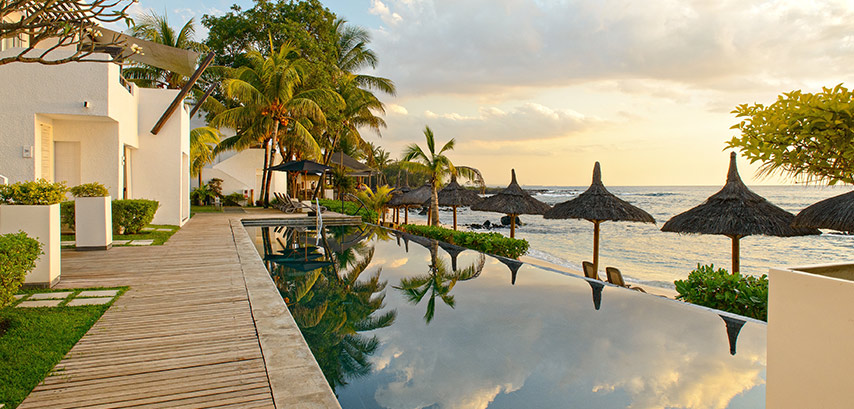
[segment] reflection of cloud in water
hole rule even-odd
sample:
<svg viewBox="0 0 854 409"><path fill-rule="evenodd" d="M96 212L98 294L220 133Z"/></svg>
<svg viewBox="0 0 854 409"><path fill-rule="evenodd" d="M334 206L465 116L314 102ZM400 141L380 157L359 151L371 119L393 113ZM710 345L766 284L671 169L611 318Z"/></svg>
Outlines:
<svg viewBox="0 0 854 409"><path fill-rule="evenodd" d="M716 314L616 288L605 287L601 311L593 311L588 284L525 266L515 287L508 286L506 271L492 267L472 283L462 282L455 287L456 309L447 309L428 325L423 324L423 308L399 302L400 292L388 292L389 305L400 303L397 322L391 327L377 332L383 345L374 358L376 387L373 397L380 406L391 408L418 408L436 406L444 408L529 407L727 408L734 397L745 394L738 402L750 408L764 404L765 328L749 322L739 340L739 354L730 357L724 324ZM345 401L349 393L359 393L357 380L340 392Z"/></svg>
<svg viewBox="0 0 854 409"><path fill-rule="evenodd" d="M388 264L390 268L396 268L400 267L404 265L408 262L408 258L403 257L405 258L400 258L396 259L390 263Z"/></svg>

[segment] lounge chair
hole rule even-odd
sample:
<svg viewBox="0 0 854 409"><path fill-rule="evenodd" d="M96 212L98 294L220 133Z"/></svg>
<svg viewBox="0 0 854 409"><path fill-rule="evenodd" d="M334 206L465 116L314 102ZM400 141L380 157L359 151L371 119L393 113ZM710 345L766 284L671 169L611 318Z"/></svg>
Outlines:
<svg viewBox="0 0 854 409"><path fill-rule="evenodd" d="M600 280L598 273L594 267L593 263L587 261L583 261L582 264L583 270L586 278L591 278L596 280Z"/></svg>
<svg viewBox="0 0 854 409"><path fill-rule="evenodd" d="M311 212L316 210L314 206L306 204L298 200L292 199L286 193L282 193L274 192L274 195L279 202L278 207L280 210L286 213L295 213L304 211ZM321 212L328 210L322 206L320 208Z"/></svg>
<svg viewBox="0 0 854 409"><path fill-rule="evenodd" d="M606 267L606 271L608 282L615 285L622 287L631 289L645 293L646 291L640 287L627 285L625 282L619 269L612 267Z"/></svg>

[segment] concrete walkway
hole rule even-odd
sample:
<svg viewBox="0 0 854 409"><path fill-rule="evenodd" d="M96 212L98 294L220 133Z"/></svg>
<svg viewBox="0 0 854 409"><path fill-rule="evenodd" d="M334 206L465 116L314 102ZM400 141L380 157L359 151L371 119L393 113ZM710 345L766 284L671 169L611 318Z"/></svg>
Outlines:
<svg viewBox="0 0 854 409"><path fill-rule="evenodd" d="M22 404L20 408L99 408L136 406L155 407L274 407L335 408L339 406L261 261L244 229L236 219L247 215L212 213L196 215L163 246L114 248L103 252L63 251L62 256L62 278L58 288L131 286L116 302Z"/></svg>

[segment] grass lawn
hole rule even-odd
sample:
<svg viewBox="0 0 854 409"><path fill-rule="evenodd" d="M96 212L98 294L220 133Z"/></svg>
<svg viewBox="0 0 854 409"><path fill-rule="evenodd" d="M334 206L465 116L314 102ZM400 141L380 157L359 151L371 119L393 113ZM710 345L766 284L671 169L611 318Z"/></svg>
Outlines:
<svg viewBox="0 0 854 409"><path fill-rule="evenodd" d="M66 354L112 304L93 306L30 308L14 308L10 306L0 309L0 403L6 404L6 409L15 408ZM62 289L54 291L72 291L76 293L85 290L119 289L120 296L128 287L112 288ZM52 290L36 289L18 291L22 293L49 292Z"/></svg>
<svg viewBox="0 0 854 409"><path fill-rule="evenodd" d="M157 229L169 229L169 231L143 231L138 234L113 235L113 240L154 240L152 245L163 245L173 234L179 230L179 226L169 225L147 225L146 228ZM75 240L75 234L61 234L61 241L71 241ZM122 245L114 244L113 247L126 246L131 246L127 244ZM63 248L73 248L73 246L63 246Z"/></svg>

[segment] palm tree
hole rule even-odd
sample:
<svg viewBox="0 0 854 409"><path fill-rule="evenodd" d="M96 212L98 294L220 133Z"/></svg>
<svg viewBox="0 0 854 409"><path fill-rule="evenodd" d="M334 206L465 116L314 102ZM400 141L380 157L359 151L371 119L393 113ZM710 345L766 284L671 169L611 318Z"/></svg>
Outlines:
<svg viewBox="0 0 854 409"><path fill-rule="evenodd" d="M136 24L130 29L130 35L156 43L176 48L203 52L207 50L202 43L195 41L195 22L192 18L178 31L169 26L166 12L161 16L153 13L145 14L136 20ZM144 64L139 64L123 69L123 76L140 87L153 88L179 89L187 82L187 76Z"/></svg>
<svg viewBox="0 0 854 409"><path fill-rule="evenodd" d="M276 51L271 44L270 55L266 57L258 51L251 51L246 55L249 65L225 71L227 76L223 84L225 95L239 102L238 106L220 112L210 123L215 126L226 126L237 130L237 134L223 142L226 148L244 148L259 144L265 146L264 171L262 178L262 193L265 207L269 206L269 189L271 181L271 171L265 169L274 163L276 149L281 149L283 159L294 156L307 159L317 158L321 150L308 129L314 125L322 126L326 125L326 118L318 102L333 106L342 104L340 96L335 91L319 89L297 91L302 81L301 59L291 57L296 54L294 48L285 43ZM280 131L284 134L280 140Z"/></svg>
<svg viewBox="0 0 854 409"><path fill-rule="evenodd" d="M453 309L456 305L454 296L450 294L457 282L471 279L479 275L485 265L485 256L481 254L478 262L460 270L451 271L444 260L438 258L438 242L430 239L431 266L430 264L430 273L414 277L401 279L400 285L393 287L403 292L410 304L419 304L423 298L429 294L426 312L424 318L428 325L434 317L437 296L444 303Z"/></svg>
<svg viewBox="0 0 854 409"><path fill-rule="evenodd" d="M210 127L201 127L191 130L190 135L191 176L198 176L199 187L202 187L202 170L204 166L212 162L216 155L214 153L216 147L220 142L221 135L217 129Z"/></svg>
<svg viewBox="0 0 854 409"><path fill-rule="evenodd" d="M407 146L401 164L406 168L415 172L423 173L429 176L428 182L431 186L431 204L430 208L431 216L431 224L435 226L439 225L438 214L438 198L437 194L439 185L444 176L457 173L456 169L450 160L444 153L454 149L455 145L455 139L450 139L437 153L435 149L435 140L433 132L428 126L425 126L424 134L426 139L429 154L422 150L421 147L414 143Z"/></svg>

